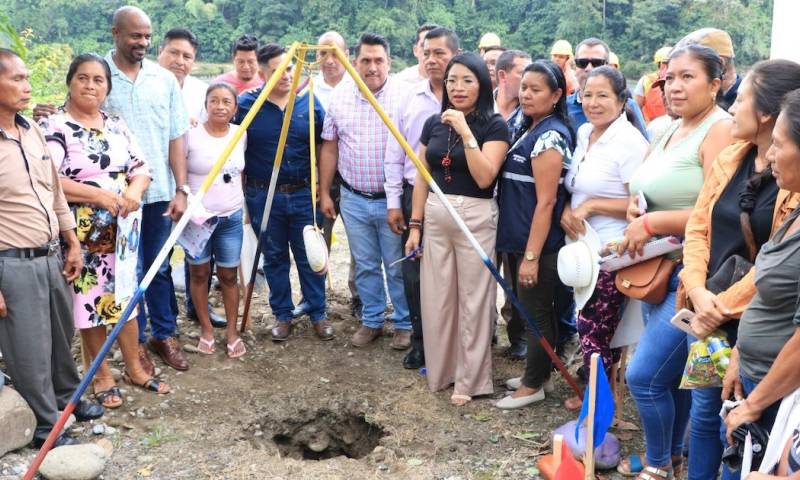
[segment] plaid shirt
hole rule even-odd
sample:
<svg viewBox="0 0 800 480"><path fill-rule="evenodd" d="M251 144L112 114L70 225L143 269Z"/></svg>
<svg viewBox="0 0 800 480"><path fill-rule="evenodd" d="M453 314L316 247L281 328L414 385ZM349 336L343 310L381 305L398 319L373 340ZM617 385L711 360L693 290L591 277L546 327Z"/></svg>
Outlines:
<svg viewBox="0 0 800 480"><path fill-rule="evenodd" d="M342 82L331 94L323 128L322 139L332 141L338 141L338 170L343 179L355 189L372 193L384 191L384 161L389 131L377 113L358 89L355 82ZM379 103L392 119L396 119L396 110L399 106L402 95L401 89L390 78L375 96Z"/></svg>

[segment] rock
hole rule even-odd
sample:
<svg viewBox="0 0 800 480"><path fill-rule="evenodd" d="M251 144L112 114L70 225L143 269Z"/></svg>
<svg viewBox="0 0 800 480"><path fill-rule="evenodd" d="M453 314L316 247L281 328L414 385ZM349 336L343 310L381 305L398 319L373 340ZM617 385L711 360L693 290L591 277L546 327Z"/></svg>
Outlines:
<svg viewBox="0 0 800 480"><path fill-rule="evenodd" d="M36 425L36 419L33 412L25 401L15 389L9 388L0 389L0 432L4 432L0 437L0 457L10 451L15 450L29 444L32 440Z"/></svg>
<svg viewBox="0 0 800 480"><path fill-rule="evenodd" d="M184 344L182 347L183 350L188 353L199 353L200 351L197 346L190 344Z"/></svg>
<svg viewBox="0 0 800 480"><path fill-rule="evenodd" d="M50 451L41 465L40 472L47 480L92 480L101 475L109 458L105 448L95 444L81 444L83 445L61 446Z"/></svg>
<svg viewBox="0 0 800 480"><path fill-rule="evenodd" d="M76 416L75 418L74 414L70 414L70 415L65 423L64 430L65 431L69 429L74 425L76 421ZM63 412L59 411L59 415Z"/></svg>
<svg viewBox="0 0 800 480"><path fill-rule="evenodd" d="M95 435L101 435L105 433L106 428L104 424L94 424L92 428L92 433Z"/></svg>
<svg viewBox="0 0 800 480"><path fill-rule="evenodd" d="M122 379L122 372L117 368L111 367L113 368L110 368L112 375L116 383Z"/></svg>
<svg viewBox="0 0 800 480"><path fill-rule="evenodd" d="M120 349L116 349L113 353L112 357L112 361L116 363L119 363L123 361L123 357L122 353Z"/></svg>

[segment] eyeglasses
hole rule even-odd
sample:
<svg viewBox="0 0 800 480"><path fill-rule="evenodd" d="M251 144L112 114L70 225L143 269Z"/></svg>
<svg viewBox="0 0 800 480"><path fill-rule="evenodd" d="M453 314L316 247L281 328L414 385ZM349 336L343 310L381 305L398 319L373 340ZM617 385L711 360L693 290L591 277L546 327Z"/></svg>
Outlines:
<svg viewBox="0 0 800 480"><path fill-rule="evenodd" d="M596 68L607 64L609 62L605 59L599 58L577 58L575 61L576 66L582 69L586 68L590 64Z"/></svg>

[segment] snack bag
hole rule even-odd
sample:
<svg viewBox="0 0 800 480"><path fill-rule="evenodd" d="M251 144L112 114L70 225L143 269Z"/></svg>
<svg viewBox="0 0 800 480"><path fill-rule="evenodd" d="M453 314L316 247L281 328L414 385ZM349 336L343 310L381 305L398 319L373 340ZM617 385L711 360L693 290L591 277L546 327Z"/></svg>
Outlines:
<svg viewBox="0 0 800 480"><path fill-rule="evenodd" d="M710 354L706 340L698 340L691 343L687 361L679 388L688 389L710 387L720 387L722 384L722 379L718 373Z"/></svg>
<svg viewBox="0 0 800 480"><path fill-rule="evenodd" d="M731 348L725 333L721 331L716 331L704 339L709 353L716 370L720 378L724 378L729 364L731 352Z"/></svg>

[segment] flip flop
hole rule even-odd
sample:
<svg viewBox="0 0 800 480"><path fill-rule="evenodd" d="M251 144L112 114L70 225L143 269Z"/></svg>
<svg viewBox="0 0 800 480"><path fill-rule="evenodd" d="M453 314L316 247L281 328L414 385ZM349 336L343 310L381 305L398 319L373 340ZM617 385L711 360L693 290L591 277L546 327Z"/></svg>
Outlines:
<svg viewBox="0 0 800 480"><path fill-rule="evenodd" d="M227 343L227 356L232 359L238 358L244 355L247 351L246 347L241 338L239 337L232 343ZM240 345L241 347L240 351L239 349Z"/></svg>
<svg viewBox="0 0 800 480"><path fill-rule="evenodd" d="M113 409L120 408L123 404L123 397L118 387L114 386L104 391L95 392L94 397L104 408ZM115 396L118 400L116 401L111 401Z"/></svg>
<svg viewBox="0 0 800 480"><path fill-rule="evenodd" d="M214 354L216 352L215 343L215 339L207 340L201 337L200 338L197 346L199 353L203 354L208 355Z"/></svg>

